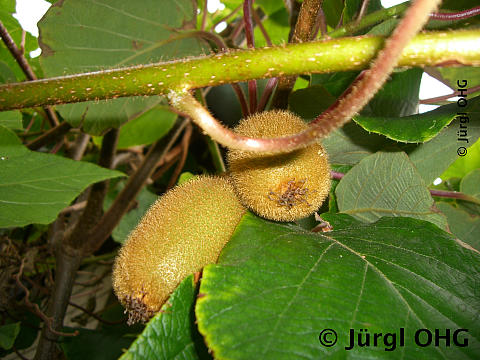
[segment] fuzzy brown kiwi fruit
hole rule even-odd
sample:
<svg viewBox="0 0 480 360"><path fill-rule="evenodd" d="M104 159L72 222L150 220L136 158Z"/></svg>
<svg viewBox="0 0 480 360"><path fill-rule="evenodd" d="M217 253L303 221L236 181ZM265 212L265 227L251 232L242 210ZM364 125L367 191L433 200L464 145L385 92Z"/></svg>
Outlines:
<svg viewBox="0 0 480 360"><path fill-rule="evenodd" d="M235 189L240 200L244 205L262 217L278 221L293 221L311 215L319 208L329 193L330 185L330 168L326 152L319 142L310 146L287 154L267 155L237 150L229 150L227 156L231 175ZM296 134L306 129L307 125L301 118L287 111L275 110L255 114L242 120L234 130L238 134L251 137L270 138Z"/></svg>
<svg viewBox="0 0 480 360"><path fill-rule="evenodd" d="M145 322L159 310L170 294L183 279L190 274L200 271L207 264L216 262L221 250L231 237L245 210L238 200L228 178L202 176L193 179L167 192L154 203L137 226L131 233L117 256L113 269L113 288L120 301L129 312L129 323L140 321Z"/></svg>

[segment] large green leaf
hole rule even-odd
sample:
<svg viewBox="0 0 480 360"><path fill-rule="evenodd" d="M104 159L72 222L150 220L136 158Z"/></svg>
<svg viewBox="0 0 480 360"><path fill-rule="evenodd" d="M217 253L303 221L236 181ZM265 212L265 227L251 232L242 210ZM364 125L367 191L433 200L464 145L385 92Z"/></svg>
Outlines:
<svg viewBox="0 0 480 360"><path fill-rule="evenodd" d="M461 147L467 148L467 157L469 148L480 138L480 97L468 100L468 106L464 108L459 107L457 112L467 112L470 120L467 124L468 143L458 140L459 136L457 134L462 124L459 117L456 118L433 139L417 146L406 144L399 145L407 153L422 177L428 185L431 183L445 171L459 156L458 152Z"/></svg>
<svg viewBox="0 0 480 360"><path fill-rule="evenodd" d="M435 205L446 216L450 230L454 235L467 244L480 251L480 216L469 213L452 205L445 202L440 202Z"/></svg>
<svg viewBox="0 0 480 360"><path fill-rule="evenodd" d="M420 83L423 72L421 69L414 68L407 70L393 73L390 78L374 97L361 112L362 115L386 117L395 117L411 115L417 113Z"/></svg>
<svg viewBox="0 0 480 360"><path fill-rule="evenodd" d="M0 227L22 226L33 223L47 224L54 220L59 212L65 207L83 190L90 184L110 178L121 176L123 173L102 168L93 164L66 159L56 155L33 152L24 147L14 133L4 127L0 126Z"/></svg>
<svg viewBox="0 0 480 360"><path fill-rule="evenodd" d="M193 276L189 276L180 284L159 313L148 323L145 329L120 359L123 360L159 360L163 359L167 360L174 359L206 359L210 358L194 324L193 309L196 296L196 291Z"/></svg>
<svg viewBox="0 0 480 360"><path fill-rule="evenodd" d="M360 125L366 130L372 132L382 134L393 140L404 142L410 142L414 143L425 142L432 139L434 137L457 116L458 110L457 104L449 104L425 113L401 117L376 117L358 116L354 117L354 121Z"/></svg>
<svg viewBox="0 0 480 360"><path fill-rule="evenodd" d="M434 202L425 183L405 153L401 152L379 152L363 159L342 178L336 189L337 202L340 212L351 215L360 220L368 222L372 222L383 216L405 216L430 221L443 229L446 225L446 219L432 208Z"/></svg>
<svg viewBox="0 0 480 360"><path fill-rule="evenodd" d="M0 126L4 126L4 127L16 130L21 129L23 129L22 118L21 112L16 110L14 111L10 111L0 112Z"/></svg>
<svg viewBox="0 0 480 360"><path fill-rule="evenodd" d="M463 178L461 183L460 186L460 191L464 193L475 197L480 200L480 168L472 171Z"/></svg>
<svg viewBox="0 0 480 360"><path fill-rule="evenodd" d="M294 112L305 119L314 119L336 101L335 97L328 92L324 86L314 85L293 92L289 97L289 110Z"/></svg>
<svg viewBox="0 0 480 360"><path fill-rule="evenodd" d="M345 125L341 128L331 133L322 142L329 156L330 162L336 164L344 164L353 165L357 163L365 157L371 154L384 149L395 146L394 142L380 135L374 134L370 134L357 124L350 122Z"/></svg>
<svg viewBox="0 0 480 360"><path fill-rule="evenodd" d="M209 265L204 269L196 311L199 329L217 359L323 359L329 355L336 359L395 359L474 359L480 356L480 298L477 287L480 280L480 255L457 244L452 236L430 223L410 218L383 218L372 224L362 224L352 219L339 221L346 226L331 232L320 234L308 232L297 226L270 222L247 213L222 253L218 265ZM442 341L439 346L418 347L413 343L415 332L424 328L430 331L465 328L459 340L468 339L468 347L446 346ZM344 349L348 344L349 329L368 329L369 333L397 333L396 351L383 351L388 347L380 337L378 347L357 347L350 351ZM334 329L338 336L338 343L331 347L320 346L319 335L323 329ZM401 327L405 332L405 346L399 346L398 338ZM326 219L335 224L334 216Z"/></svg>
<svg viewBox="0 0 480 360"><path fill-rule="evenodd" d="M268 34L270 39L274 45L277 45L288 42L288 37L290 29L289 22L289 15L286 9L282 6L279 10L273 13L268 14L268 18L262 21L262 24ZM255 43L256 47L264 47L268 45L261 31L258 27L255 27L254 32L255 39Z"/></svg>
<svg viewBox="0 0 480 360"><path fill-rule="evenodd" d="M475 169L480 168L480 141L478 140L469 148L466 156L459 156L440 177L443 179L447 179L455 177L462 178L469 173Z"/></svg>
<svg viewBox="0 0 480 360"><path fill-rule="evenodd" d="M203 53L201 42L196 38L180 38L178 31L195 28L196 19L196 6L192 0L145 0L139 3L128 0L105 0L101 2L92 0L64 0L52 6L39 24L42 53L41 63L47 76L53 76L99 70L137 64L142 64ZM149 108L160 102L160 97L135 97L106 101L64 105L58 108L63 117L74 126L83 125L85 131L98 135L110 127L117 127L141 114Z"/></svg>
<svg viewBox="0 0 480 360"><path fill-rule="evenodd" d="M411 115L417 112L419 89L422 72L420 69L410 69L403 71L397 71L392 74L390 79L374 97L364 108L361 113L363 115L377 117L398 117ZM357 72L345 72L347 73L325 74L316 74L312 75L312 85L322 86L334 97L340 96L347 87L351 84L358 74ZM324 96L316 96L313 92L305 101L311 103L310 108L317 108L317 116L323 109ZM295 111L303 115L300 108Z"/></svg>
<svg viewBox="0 0 480 360"><path fill-rule="evenodd" d="M127 123L121 127L117 147L120 149L138 145L148 145L161 138L166 135L173 126L177 118L177 114L173 113L167 109L158 106L149 110L138 118Z"/></svg>

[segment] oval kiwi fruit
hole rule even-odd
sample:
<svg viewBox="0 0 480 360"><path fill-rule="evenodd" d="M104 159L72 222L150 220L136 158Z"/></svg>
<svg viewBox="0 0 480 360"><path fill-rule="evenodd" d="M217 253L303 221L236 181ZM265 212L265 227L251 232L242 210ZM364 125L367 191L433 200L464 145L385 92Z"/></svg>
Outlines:
<svg viewBox="0 0 480 360"><path fill-rule="evenodd" d="M239 199L244 205L259 215L265 218L278 221L293 221L311 215L319 208L329 193L330 185L330 169L326 152L319 142L310 146L287 154L269 155L230 149L227 155L230 173ZM255 114L242 120L234 130L238 134L251 137L270 138L296 134L306 129L307 125L301 118L287 111L275 110Z"/></svg>
<svg viewBox="0 0 480 360"><path fill-rule="evenodd" d="M245 210L238 200L228 179L220 177L200 176L170 190L154 203L137 226L131 233L117 256L113 269L113 285L116 295L129 312L129 324L139 321L145 322L159 310L170 294L185 277L200 270L207 264L216 262L221 250L231 237Z"/></svg>

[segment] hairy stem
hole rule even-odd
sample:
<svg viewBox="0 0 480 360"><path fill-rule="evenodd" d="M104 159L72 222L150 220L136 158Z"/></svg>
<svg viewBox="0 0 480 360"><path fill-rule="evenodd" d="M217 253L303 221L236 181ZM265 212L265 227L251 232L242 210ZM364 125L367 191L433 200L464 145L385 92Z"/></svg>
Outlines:
<svg viewBox="0 0 480 360"><path fill-rule="evenodd" d="M171 90L185 90L262 78L290 75L365 69L384 44L384 37L354 37L326 41L292 44L281 47L263 48L252 50L232 51L225 54L217 54L196 58L111 70L39 80L29 82L0 85L0 111L44 105L116 98L122 96L151 95L166 94ZM398 66L440 66L445 63L463 65L480 65L480 49L477 45L480 34L480 30L425 33L414 38L404 50L399 60Z"/></svg>
<svg viewBox="0 0 480 360"><path fill-rule="evenodd" d="M430 15L430 19L435 20L450 21L461 20L469 18L476 16L480 14L480 6L479 6L466 10L458 12L454 12L444 13L446 12L433 13Z"/></svg>

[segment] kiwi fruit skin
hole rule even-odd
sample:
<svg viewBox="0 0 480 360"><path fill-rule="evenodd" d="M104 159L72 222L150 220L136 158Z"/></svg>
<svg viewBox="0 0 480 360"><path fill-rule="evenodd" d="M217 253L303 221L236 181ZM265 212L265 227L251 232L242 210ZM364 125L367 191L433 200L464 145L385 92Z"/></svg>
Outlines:
<svg viewBox="0 0 480 360"><path fill-rule="evenodd" d="M129 323L140 321L145 322L159 310L170 294L185 277L202 269L205 265L216 262L221 251L230 238L246 210L239 202L228 178L219 177L199 176L167 192L154 203L137 226L130 234L117 256L113 269L113 288L120 301L129 312Z"/></svg>
<svg viewBox="0 0 480 360"><path fill-rule="evenodd" d="M242 203L257 214L265 218L277 221L293 221L310 215L318 209L328 195L331 183L328 156L320 143L316 143L310 146L290 153L275 155L269 155L230 149L227 154L230 173L237 195ZM238 134L251 137L268 138L291 135L301 132L307 128L307 124L299 117L287 111L275 110L255 114L243 119L235 129Z"/></svg>

